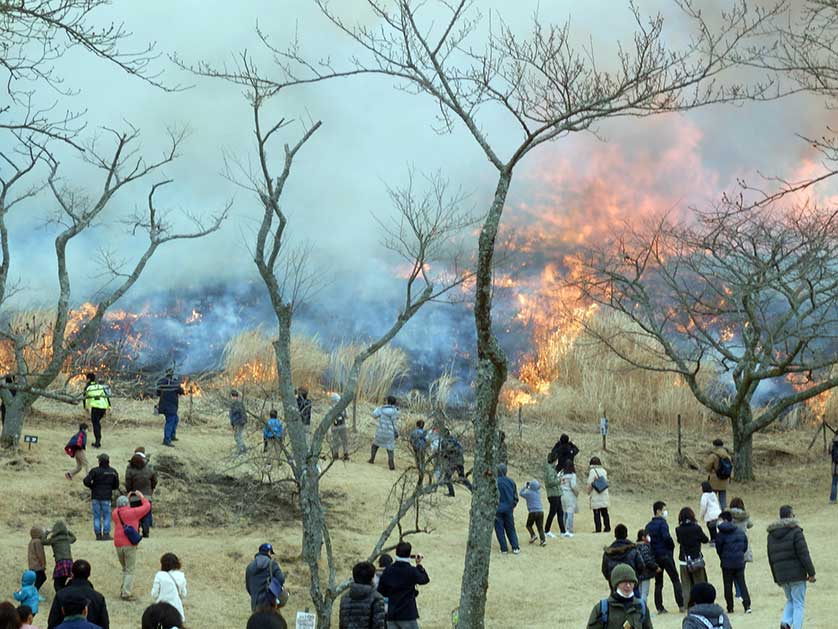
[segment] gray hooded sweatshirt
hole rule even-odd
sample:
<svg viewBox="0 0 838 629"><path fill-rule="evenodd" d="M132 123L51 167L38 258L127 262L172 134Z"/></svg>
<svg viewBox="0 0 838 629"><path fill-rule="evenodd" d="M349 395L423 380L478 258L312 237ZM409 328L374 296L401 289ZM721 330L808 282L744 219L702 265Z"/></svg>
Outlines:
<svg viewBox="0 0 838 629"><path fill-rule="evenodd" d="M530 480L520 491L520 496L526 500L528 512L532 513L539 512L543 512L543 507L540 492L540 483L536 480Z"/></svg>
<svg viewBox="0 0 838 629"><path fill-rule="evenodd" d="M689 609L683 621L682 629L731 629L731 625L729 619L722 608L716 604L697 604Z"/></svg>

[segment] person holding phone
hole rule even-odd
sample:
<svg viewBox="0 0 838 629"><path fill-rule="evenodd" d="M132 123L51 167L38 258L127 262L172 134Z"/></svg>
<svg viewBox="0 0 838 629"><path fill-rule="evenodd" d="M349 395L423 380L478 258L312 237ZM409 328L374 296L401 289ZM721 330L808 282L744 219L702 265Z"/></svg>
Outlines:
<svg viewBox="0 0 838 629"><path fill-rule="evenodd" d="M378 587L379 593L387 599L387 629L419 629L418 619L419 615L416 603L416 598L419 593L415 586L428 584L430 579L422 563L424 557L420 554L412 554L412 547L410 543L403 541L396 546L395 552L396 556L393 564L388 567L381 576ZM411 560L415 561L415 566L411 564Z"/></svg>

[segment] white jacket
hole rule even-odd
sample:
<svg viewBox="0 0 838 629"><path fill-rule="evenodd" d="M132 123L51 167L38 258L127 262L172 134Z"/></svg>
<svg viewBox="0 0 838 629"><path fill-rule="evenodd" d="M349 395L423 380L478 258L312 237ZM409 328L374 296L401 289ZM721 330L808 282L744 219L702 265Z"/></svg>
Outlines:
<svg viewBox="0 0 838 629"><path fill-rule="evenodd" d="M183 572L179 570L174 570L170 571L159 571L156 573L151 592L151 596L156 603L163 602L169 603L179 611L182 620L185 620L183 606L181 599L187 597L187 585L186 578Z"/></svg>
<svg viewBox="0 0 838 629"><path fill-rule="evenodd" d="M702 494L700 501L700 513L699 518L706 523L717 519L721 513L721 507L717 495L713 492L706 492Z"/></svg>

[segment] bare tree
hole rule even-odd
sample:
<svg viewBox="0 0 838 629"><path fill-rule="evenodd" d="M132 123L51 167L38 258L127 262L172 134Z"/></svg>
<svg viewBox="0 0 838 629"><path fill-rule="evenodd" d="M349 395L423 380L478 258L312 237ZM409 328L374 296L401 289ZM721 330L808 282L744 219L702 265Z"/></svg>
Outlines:
<svg viewBox="0 0 838 629"><path fill-rule="evenodd" d="M73 296L70 267L67 257L68 247L76 238L90 229L114 203L114 199L128 186L150 176L176 159L183 133L170 133L168 147L158 159L148 162L137 150L139 130L132 128L126 131L105 130L113 145L107 152L100 151L96 143L90 143L83 155L85 160L101 172L101 187L96 195L88 196L84 191L66 184L60 178L60 166L55 153L37 139L39 134L19 135L18 153L0 153L0 249L0 304L6 304L9 294L10 236L6 223L7 214L21 201L31 196L45 186L57 208L54 221L59 231L55 239L58 290L48 334L38 335L48 339L43 367L36 372L28 365L27 350L31 350L32 329L6 324L0 331L0 340L10 346L15 363L12 369L14 383L0 382L0 397L8 410L1 437L3 447L17 447L23 429L25 414L39 397L43 396L70 403L79 403L79 398L65 391L55 391L50 388L64 368L71 353L86 346L97 335L105 313L133 287L160 246L172 241L200 238L217 230L226 216L229 206L206 220L196 216L188 216L193 225L192 231L180 232L175 230L169 212L158 207L155 194L172 180L162 179L151 185L147 194L145 210L137 212L125 221L130 235L144 234L148 241L144 249L134 262L122 261L106 249L100 251L104 286L94 297L95 312L70 335L68 329ZM31 176L40 160L49 168L45 185L25 188L15 196L16 190Z"/></svg>

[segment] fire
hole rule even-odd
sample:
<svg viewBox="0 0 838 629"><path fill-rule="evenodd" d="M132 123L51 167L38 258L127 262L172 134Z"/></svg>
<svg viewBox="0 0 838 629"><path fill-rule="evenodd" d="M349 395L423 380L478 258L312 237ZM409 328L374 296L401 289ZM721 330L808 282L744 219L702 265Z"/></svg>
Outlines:
<svg viewBox="0 0 838 629"><path fill-rule="evenodd" d="M193 308L190 316L186 319L185 323L189 325L199 322L203 318L203 314L194 308Z"/></svg>
<svg viewBox="0 0 838 629"><path fill-rule="evenodd" d="M203 393L202 389L197 382L186 377L182 383L182 387L186 395L193 397L201 397Z"/></svg>

